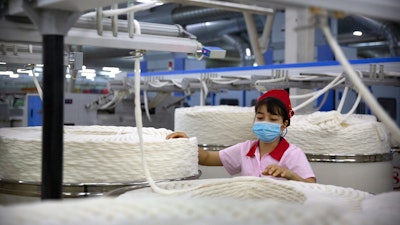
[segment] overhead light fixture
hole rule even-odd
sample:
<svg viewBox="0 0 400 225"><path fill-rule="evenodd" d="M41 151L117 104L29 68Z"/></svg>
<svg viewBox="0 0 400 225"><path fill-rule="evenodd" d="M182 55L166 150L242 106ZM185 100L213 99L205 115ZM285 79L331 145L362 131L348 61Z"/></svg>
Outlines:
<svg viewBox="0 0 400 225"><path fill-rule="evenodd" d="M21 69L17 69L17 73L22 73L31 74L32 72L32 70Z"/></svg>
<svg viewBox="0 0 400 225"><path fill-rule="evenodd" d="M0 65L5 65L7 63L5 62L0 62Z"/></svg>
<svg viewBox="0 0 400 225"><path fill-rule="evenodd" d="M121 72L119 68L117 67L104 67L103 66L102 71L100 71L101 76L102 75L109 76L111 78L115 78L115 75L120 72Z"/></svg>
<svg viewBox="0 0 400 225"><path fill-rule="evenodd" d="M96 70L94 69L88 69L84 64L82 67L82 70L78 70L79 73L80 71L80 75L84 77L86 77L86 79L94 80L94 77L96 77Z"/></svg>
<svg viewBox="0 0 400 225"><path fill-rule="evenodd" d="M10 75L10 78L19 78L19 74L14 74L14 73Z"/></svg>
<svg viewBox="0 0 400 225"><path fill-rule="evenodd" d="M117 67L103 67L102 70L105 71L115 72L119 72L121 70Z"/></svg>
<svg viewBox="0 0 400 225"><path fill-rule="evenodd" d="M4 75L9 76L13 75L15 73L12 71L0 71L0 75Z"/></svg>
<svg viewBox="0 0 400 225"><path fill-rule="evenodd" d="M157 7L158 6L161 5L165 4L164 3L153 1L155 0L136 0L136 2L141 3L149 3L156 2Z"/></svg>
<svg viewBox="0 0 400 225"><path fill-rule="evenodd" d="M353 31L353 35L356 36L362 36L362 32L357 30L355 31Z"/></svg>
<svg viewBox="0 0 400 225"><path fill-rule="evenodd" d="M250 48L246 48L245 50L246 54L246 56L249 56L247 57L251 56L251 52Z"/></svg>

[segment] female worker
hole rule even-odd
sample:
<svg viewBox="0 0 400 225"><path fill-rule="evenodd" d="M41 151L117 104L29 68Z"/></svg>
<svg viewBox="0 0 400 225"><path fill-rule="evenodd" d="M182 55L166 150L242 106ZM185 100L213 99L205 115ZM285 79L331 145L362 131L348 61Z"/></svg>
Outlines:
<svg viewBox="0 0 400 225"><path fill-rule="evenodd" d="M292 110L288 93L284 90L271 90L260 96L255 106L255 116L253 128L253 132L257 135L258 140L249 140L229 147L219 151L206 151L199 147L199 164L209 166L223 166L232 175L240 173L244 176L272 176L277 178L314 183L317 182L314 173L303 151L298 147L287 142L284 137L287 128L290 124L290 117L295 114ZM188 138L184 132L175 132L168 135L166 139L173 138Z"/></svg>

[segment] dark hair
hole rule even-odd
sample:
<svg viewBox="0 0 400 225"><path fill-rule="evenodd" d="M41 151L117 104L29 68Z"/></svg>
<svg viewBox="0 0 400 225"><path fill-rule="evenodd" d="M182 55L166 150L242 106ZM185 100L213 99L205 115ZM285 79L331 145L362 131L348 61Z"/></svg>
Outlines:
<svg viewBox="0 0 400 225"><path fill-rule="evenodd" d="M267 112L272 113L270 114L278 115L282 116L283 120L283 122L287 120L288 122L287 126L291 125L290 124L290 119L288 116L288 112L284 103L283 102L276 98L270 97L266 97L268 98L265 98L255 104L255 110L256 114L258 110L261 106L265 105L267 109Z"/></svg>

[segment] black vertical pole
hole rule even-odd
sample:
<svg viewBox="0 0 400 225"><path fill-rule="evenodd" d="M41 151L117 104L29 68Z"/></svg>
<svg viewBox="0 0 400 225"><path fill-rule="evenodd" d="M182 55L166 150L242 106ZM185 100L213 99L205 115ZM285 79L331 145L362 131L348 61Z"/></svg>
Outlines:
<svg viewBox="0 0 400 225"><path fill-rule="evenodd" d="M62 199L63 168L63 124L64 86L64 36L60 35L43 35L43 61L44 65L43 72L43 116L42 139L42 174L41 197L43 199Z"/></svg>

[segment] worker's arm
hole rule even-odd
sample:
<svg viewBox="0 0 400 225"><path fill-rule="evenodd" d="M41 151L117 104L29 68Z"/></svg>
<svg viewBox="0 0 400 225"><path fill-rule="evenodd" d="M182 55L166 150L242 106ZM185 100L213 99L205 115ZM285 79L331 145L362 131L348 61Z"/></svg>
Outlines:
<svg viewBox="0 0 400 225"><path fill-rule="evenodd" d="M199 147L198 150L198 155L199 163L200 165L211 166L222 166L222 163L219 156L219 152L217 151L205 151L203 148ZM177 138L190 138L183 132L173 132L175 133L168 134L166 137L166 139Z"/></svg>

